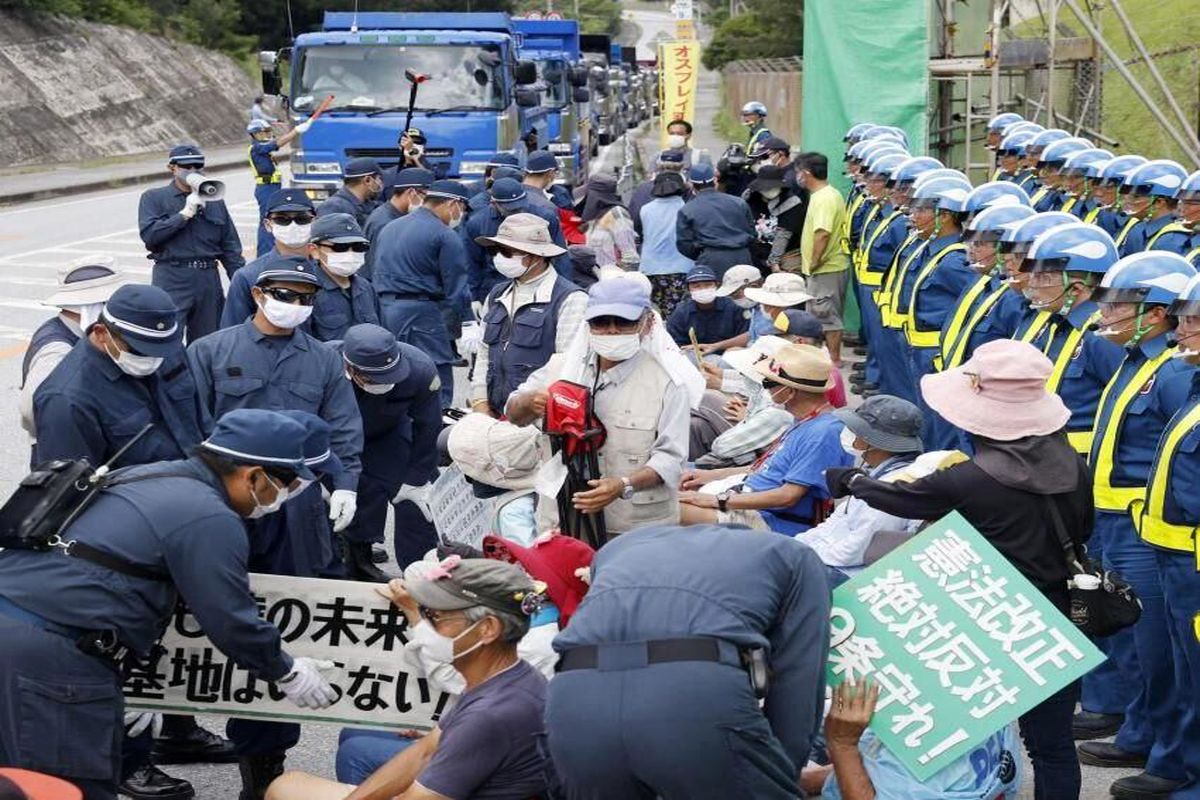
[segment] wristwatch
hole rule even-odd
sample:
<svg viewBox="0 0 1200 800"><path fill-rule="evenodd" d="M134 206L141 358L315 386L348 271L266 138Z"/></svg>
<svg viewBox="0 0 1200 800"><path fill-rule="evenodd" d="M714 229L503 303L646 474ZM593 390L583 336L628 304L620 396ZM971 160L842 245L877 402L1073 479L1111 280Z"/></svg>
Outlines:
<svg viewBox="0 0 1200 800"><path fill-rule="evenodd" d="M731 491L725 491L716 495L719 511L723 513L729 511L727 504L731 495Z"/></svg>
<svg viewBox="0 0 1200 800"><path fill-rule="evenodd" d="M635 490L630 479L627 477L622 477L621 480L623 487L621 494L621 499L630 500L633 496Z"/></svg>

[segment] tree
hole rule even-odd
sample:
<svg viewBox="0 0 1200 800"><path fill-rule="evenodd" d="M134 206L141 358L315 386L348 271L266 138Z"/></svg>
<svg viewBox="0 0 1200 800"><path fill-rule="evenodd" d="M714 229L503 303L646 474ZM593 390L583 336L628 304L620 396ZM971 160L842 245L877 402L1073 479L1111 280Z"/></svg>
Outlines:
<svg viewBox="0 0 1200 800"><path fill-rule="evenodd" d="M719 69L728 62L741 59L799 56L803 52L803 22L802 9L799 3L785 4L769 7L761 0L754 0L748 13L726 19L716 28L711 42L702 55L703 64L710 69Z"/></svg>

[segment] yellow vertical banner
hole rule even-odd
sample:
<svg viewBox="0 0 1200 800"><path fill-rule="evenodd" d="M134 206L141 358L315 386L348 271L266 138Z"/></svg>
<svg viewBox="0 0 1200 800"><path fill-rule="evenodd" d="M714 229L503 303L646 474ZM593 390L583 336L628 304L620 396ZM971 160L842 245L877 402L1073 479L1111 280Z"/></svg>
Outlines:
<svg viewBox="0 0 1200 800"><path fill-rule="evenodd" d="M694 39L659 43L658 54L661 119L660 139L662 148L666 147L667 127L673 120L685 120L695 125L694 113L698 73L700 66L700 46Z"/></svg>

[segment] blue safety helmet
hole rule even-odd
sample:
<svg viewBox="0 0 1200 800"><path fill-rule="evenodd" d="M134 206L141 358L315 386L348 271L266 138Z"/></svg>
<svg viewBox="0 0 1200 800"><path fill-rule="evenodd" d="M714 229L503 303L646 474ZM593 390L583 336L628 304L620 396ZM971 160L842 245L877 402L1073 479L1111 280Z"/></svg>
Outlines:
<svg viewBox="0 0 1200 800"><path fill-rule="evenodd" d="M1133 153L1114 157L1103 166L1098 177L1101 184L1107 186L1119 186L1123 184L1126 177L1134 170L1147 162L1145 157Z"/></svg>
<svg viewBox="0 0 1200 800"><path fill-rule="evenodd" d="M1097 303L1127 303L1172 305L1197 272L1184 257L1168 251L1152 250L1133 254L1120 259L1108 270L1092 297Z"/></svg>
<svg viewBox="0 0 1200 800"><path fill-rule="evenodd" d="M1079 218L1064 212L1041 212L1015 223L1011 223L1006 226L999 239L1001 252L1020 254L1027 252L1033 241L1041 234L1048 230L1061 225L1079 223Z"/></svg>
<svg viewBox="0 0 1200 800"><path fill-rule="evenodd" d="M1105 231L1097 226L1080 222L1059 225L1043 232L1035 238L1025 256L1021 271L1036 272L1085 272L1099 274L1106 273L1119 258L1116 246L1111 236Z"/></svg>
<svg viewBox="0 0 1200 800"><path fill-rule="evenodd" d="M970 182L966 175L960 171L949 168L942 167L922 173L914 183L914 191L927 181L942 178L953 178L958 180L967 182L970 187Z"/></svg>
<svg viewBox="0 0 1200 800"><path fill-rule="evenodd" d="M1143 164L1127 174L1120 190L1122 194L1130 193L1143 196L1174 198L1188 176L1186 170L1177 162L1166 159L1156 159Z"/></svg>
<svg viewBox="0 0 1200 800"><path fill-rule="evenodd" d="M1003 132L1006 127L1012 124L1024 121L1024 118L1019 114L1012 112L1005 112L997 115L990 119L987 124L987 129L989 133L994 132Z"/></svg>
<svg viewBox="0 0 1200 800"><path fill-rule="evenodd" d="M909 157L894 168L890 176L889 185L895 185L914 182L920 175L931 170L943 168L941 162L934 158L926 156Z"/></svg>
<svg viewBox="0 0 1200 800"><path fill-rule="evenodd" d="M890 179L890 175L896 167L910 159L909 154L888 152L881 155L875 155L868 161L865 171L870 176L881 176L886 179Z"/></svg>
<svg viewBox="0 0 1200 800"><path fill-rule="evenodd" d="M1168 314L1178 317L1185 316L1200 316L1200 273L1191 278L1175 300L1168 308Z"/></svg>
<svg viewBox="0 0 1200 800"><path fill-rule="evenodd" d="M1094 179L1098 176L1099 166L1113 158L1112 153L1106 150L1095 148L1088 148L1069 155L1062 167L1063 175L1076 175Z"/></svg>
<svg viewBox="0 0 1200 800"><path fill-rule="evenodd" d="M908 152L897 144L892 144L889 139L888 146L873 148L864 154L862 162L864 173L879 171L874 169L874 165L880 158L892 155L899 155L906 159L911 156Z"/></svg>
<svg viewBox="0 0 1200 800"><path fill-rule="evenodd" d="M978 186L971 190L966 201L966 211L971 215L990 207L1002 205L1019 205L1030 206L1030 199L1026 191L1016 184L1008 181L993 181Z"/></svg>
<svg viewBox="0 0 1200 800"><path fill-rule="evenodd" d="M844 161L861 161L863 149L870 144L869 140L861 139L848 147L844 157Z"/></svg>
<svg viewBox="0 0 1200 800"><path fill-rule="evenodd" d="M766 117L768 113L765 105L759 101L750 101L743 106L741 110L741 115L756 114L762 117Z"/></svg>
<svg viewBox="0 0 1200 800"><path fill-rule="evenodd" d="M918 181L909 203L909 208L933 208L938 211L965 213L966 199L972 188L968 181L951 176Z"/></svg>
<svg viewBox="0 0 1200 800"><path fill-rule="evenodd" d="M1038 132L1030 130L1021 130L1006 134L997 149L997 153L1001 155L1020 156L1024 156L1028 145L1035 137Z"/></svg>
<svg viewBox="0 0 1200 800"><path fill-rule="evenodd" d="M1200 170L1199 170L1188 175L1177 193L1176 198L1180 200L1186 199L1191 200L1200 199Z"/></svg>
<svg viewBox="0 0 1200 800"><path fill-rule="evenodd" d="M861 122L853 125L845 134L843 141L855 143L861 140L863 132L869 128L873 127L873 123Z"/></svg>
<svg viewBox="0 0 1200 800"><path fill-rule="evenodd" d="M1083 150L1091 149L1095 146L1086 139L1073 137L1053 142L1043 148L1039 156L1038 163L1039 167L1047 166L1061 168L1069 156Z"/></svg>
<svg viewBox="0 0 1200 800"><path fill-rule="evenodd" d="M972 217L965 227L964 240L969 241L998 242L1007 225L1020 222L1036 214L1029 205L1009 204L987 206Z"/></svg>
<svg viewBox="0 0 1200 800"><path fill-rule="evenodd" d="M899 142L906 148L908 147L908 138L906 132L901 128L894 126L878 126L871 131L868 137L872 139L889 138L894 139Z"/></svg>
<svg viewBox="0 0 1200 800"><path fill-rule="evenodd" d="M1054 128L1044 130L1036 135L1027 145L1027 151L1031 149L1039 153L1043 149L1054 142L1073 137L1066 131Z"/></svg>
<svg viewBox="0 0 1200 800"><path fill-rule="evenodd" d="M249 122L246 128L247 134L252 136L257 133L271 130L271 126L269 122L261 119L254 119Z"/></svg>
<svg viewBox="0 0 1200 800"><path fill-rule="evenodd" d="M1028 132L1032 134L1036 134L1045 130L1044 127L1034 122L1024 120L1005 126L1002 130L1002 137L1005 138L1013 134L1021 132Z"/></svg>

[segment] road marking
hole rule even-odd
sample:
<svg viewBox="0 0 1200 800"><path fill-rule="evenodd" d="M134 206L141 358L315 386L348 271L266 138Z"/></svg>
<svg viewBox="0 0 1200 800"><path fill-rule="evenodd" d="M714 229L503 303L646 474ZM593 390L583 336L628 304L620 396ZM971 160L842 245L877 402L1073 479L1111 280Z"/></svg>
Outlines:
<svg viewBox="0 0 1200 800"><path fill-rule="evenodd" d="M94 195L83 198L46 204L35 204L9 210L0 211L0 217L36 211L45 211L58 208L67 207L79 204L101 200L108 200L118 197L145 192L144 187L133 190Z"/></svg>

